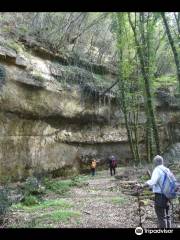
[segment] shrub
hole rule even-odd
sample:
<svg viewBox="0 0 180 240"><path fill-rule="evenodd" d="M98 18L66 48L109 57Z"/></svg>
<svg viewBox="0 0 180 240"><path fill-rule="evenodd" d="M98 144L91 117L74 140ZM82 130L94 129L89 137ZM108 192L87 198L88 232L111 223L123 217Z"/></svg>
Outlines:
<svg viewBox="0 0 180 240"><path fill-rule="evenodd" d="M34 205L39 204L39 201L37 197L32 195L26 195L23 199L22 201L23 205L27 206L31 206Z"/></svg>
<svg viewBox="0 0 180 240"><path fill-rule="evenodd" d="M70 189L71 180L53 180L45 179L44 184L46 188L47 189L51 191L61 195L69 191Z"/></svg>
<svg viewBox="0 0 180 240"><path fill-rule="evenodd" d="M71 188L72 187L80 187L88 184L84 182L86 180L83 178L78 177L80 176L76 176L66 180L61 180L51 179L51 180L47 178L44 181L44 185L46 188L47 189L56 193L62 195L69 191Z"/></svg>
<svg viewBox="0 0 180 240"><path fill-rule="evenodd" d="M24 196L22 200L20 201L24 204L23 205L29 206L33 205L38 204L41 199L41 196L44 192L45 188L41 186L37 178L35 177L28 177L26 180L25 184L23 186L23 192Z"/></svg>
<svg viewBox="0 0 180 240"><path fill-rule="evenodd" d="M0 190L0 224L3 224L5 219L5 217L8 212L9 208L11 205L12 204L10 199L9 198L9 190L7 186L3 186L5 187L1 187Z"/></svg>
<svg viewBox="0 0 180 240"><path fill-rule="evenodd" d="M42 187L40 183L36 177L28 177L26 180L26 181L23 187L24 191L26 195L31 195L29 194L35 195L42 194L44 192L44 188Z"/></svg>

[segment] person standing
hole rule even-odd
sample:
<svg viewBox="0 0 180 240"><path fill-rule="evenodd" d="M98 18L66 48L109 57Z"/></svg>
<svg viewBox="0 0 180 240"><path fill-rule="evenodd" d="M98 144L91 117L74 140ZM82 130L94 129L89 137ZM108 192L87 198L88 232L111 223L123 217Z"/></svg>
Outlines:
<svg viewBox="0 0 180 240"><path fill-rule="evenodd" d="M176 182L176 180L174 176L168 168L164 166L164 161L162 157L158 155L154 157L154 161L155 167L152 174L151 179L141 186L142 189L146 187L150 187L152 188L155 195L155 201L154 206L158 221L158 227L161 228L171 228L170 208L170 199L167 198L162 192L162 187L165 181L165 173L170 174L175 182Z"/></svg>
<svg viewBox="0 0 180 240"><path fill-rule="evenodd" d="M112 176L116 174L117 160L115 157L115 155L114 157L113 155L109 157L109 161L110 175Z"/></svg>
<svg viewBox="0 0 180 240"><path fill-rule="evenodd" d="M95 176L96 170L96 166L97 164L95 159L92 159L91 164L91 172L92 176Z"/></svg>

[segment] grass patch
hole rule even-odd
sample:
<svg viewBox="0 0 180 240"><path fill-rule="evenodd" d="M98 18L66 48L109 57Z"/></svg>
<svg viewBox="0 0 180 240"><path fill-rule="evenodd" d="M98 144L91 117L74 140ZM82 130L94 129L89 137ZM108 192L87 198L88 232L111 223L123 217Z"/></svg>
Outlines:
<svg viewBox="0 0 180 240"><path fill-rule="evenodd" d="M13 228L52 228L57 227L55 224L62 221L64 222L68 222L68 220L72 217L76 217L80 216L80 212L72 210L73 204L68 202L64 199L56 199L52 200L48 200L44 201L39 204L32 206L25 206L20 203L12 205L11 209L12 211L16 211L20 210L24 212L23 215L26 213L30 214L27 220L23 220L23 218L19 219L18 223L14 223L8 226L8 227Z"/></svg>
<svg viewBox="0 0 180 240"><path fill-rule="evenodd" d="M106 202L119 205L122 205L126 203L128 199L125 195L122 195L117 197L113 197L109 199L108 198Z"/></svg>
<svg viewBox="0 0 180 240"><path fill-rule="evenodd" d="M47 190L51 191L57 194L63 195L64 194L70 190L71 184L72 181L70 179L66 180L61 180L51 179L53 180L46 179L44 182L44 184Z"/></svg>
<svg viewBox="0 0 180 240"><path fill-rule="evenodd" d="M72 218L76 218L80 217L81 213L77 211L69 210L56 210L51 212L50 212L37 217L34 217L31 219L30 220L12 224L9 226L7 227L14 228L55 228L59 226L55 225L60 222L67 223Z"/></svg>
<svg viewBox="0 0 180 240"><path fill-rule="evenodd" d="M47 200L40 203L36 205L30 206L25 206L21 203L16 204L12 205L11 210L24 210L26 212L33 212L37 210L45 209L50 208L54 208L59 207L64 209L69 208L73 206L72 204L67 202L66 200L62 199L56 199L54 200Z"/></svg>
<svg viewBox="0 0 180 240"><path fill-rule="evenodd" d="M35 205L39 203L39 201L37 197L38 196L28 195L26 196L25 197L22 203L22 204L26 206L31 206Z"/></svg>
<svg viewBox="0 0 180 240"><path fill-rule="evenodd" d="M71 178L71 182L70 185L72 188L73 186L80 187L87 185L87 182L86 182L89 178L90 180L90 177L86 175L87 176L83 175L85 176L80 175L82 176L76 176Z"/></svg>
<svg viewBox="0 0 180 240"><path fill-rule="evenodd" d="M53 221L54 223L61 222L59 221L67 222L70 218L75 217L79 217L81 215L80 212L71 210L55 210L57 211L53 211L50 213L45 214L37 218L38 219L44 221Z"/></svg>
<svg viewBox="0 0 180 240"><path fill-rule="evenodd" d="M73 217L78 217L81 213L72 209L74 205L66 200L62 198L58 199L44 200L41 198L39 202L32 205L26 205L22 202L17 204L13 204L10 211L20 213L20 217L18 222L12 223L7 227L16 228L51 228L56 228L58 223L62 221L67 223L69 219ZM85 175L80 175L69 179L64 180L58 179L44 179L43 184L47 193L49 192L58 194L63 195L69 191L73 186L79 187L83 186L90 177ZM28 219L23 220L23 216L28 214Z"/></svg>
<svg viewBox="0 0 180 240"><path fill-rule="evenodd" d="M44 184L47 190L51 191L57 194L63 195L69 191L70 191L71 187L81 187L87 184L84 182L89 178L86 176L77 176L70 179L64 180L50 179L52 180L46 179L45 178Z"/></svg>

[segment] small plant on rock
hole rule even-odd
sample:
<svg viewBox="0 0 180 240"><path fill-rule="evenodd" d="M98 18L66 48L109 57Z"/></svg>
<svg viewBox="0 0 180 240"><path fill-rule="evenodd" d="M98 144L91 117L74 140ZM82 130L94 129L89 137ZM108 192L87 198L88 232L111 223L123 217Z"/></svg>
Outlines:
<svg viewBox="0 0 180 240"><path fill-rule="evenodd" d="M42 187L40 183L36 177L28 177L23 187L24 195L23 200L22 198L22 203L27 206L31 206L32 205L38 204L41 198L41 196L44 192L44 187Z"/></svg>
<svg viewBox="0 0 180 240"><path fill-rule="evenodd" d="M27 194L38 195L43 193L44 191L43 185L42 187L41 185L37 178L35 177L28 177L26 180L26 181L23 188L24 188L25 193Z"/></svg>

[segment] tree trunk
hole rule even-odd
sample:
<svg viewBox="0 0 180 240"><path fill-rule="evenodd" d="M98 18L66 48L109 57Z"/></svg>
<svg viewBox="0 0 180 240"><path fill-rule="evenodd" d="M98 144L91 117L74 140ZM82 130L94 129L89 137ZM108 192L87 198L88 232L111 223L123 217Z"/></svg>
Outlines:
<svg viewBox="0 0 180 240"><path fill-rule="evenodd" d="M171 46L171 48L173 53L176 66L177 74L177 78L179 85L178 90L180 94L180 63L177 49L176 49L174 41L172 35L170 31L170 26L169 28L168 22L167 20L164 12L161 12L161 14L164 24L166 32L169 42Z"/></svg>
<svg viewBox="0 0 180 240"><path fill-rule="evenodd" d="M143 47L141 46L139 41L137 37L137 33L135 28L130 17L130 13L128 14L129 20L129 22L133 31L135 40L137 47L137 51L140 62L141 68L141 72L144 80L146 97L148 113L148 117L152 125L154 138L155 139L156 147L156 153L159 154L160 154L160 148L158 131L156 123L155 118L152 101L152 97L150 89L150 83L148 75L149 72L146 71L147 68L149 63L147 61L148 57L146 54L145 48L144 44ZM141 28L141 34L143 43L145 43L144 33L144 29Z"/></svg>
<svg viewBox="0 0 180 240"><path fill-rule="evenodd" d="M118 38L118 43L121 47L118 48L119 60L119 81L117 81L119 84L119 90L120 96L119 101L120 99L120 105L122 110L124 114L125 125L126 127L129 144L133 159L137 162L137 158L133 140L131 127L129 122L128 119L127 99L126 94L127 94L126 89L125 82L128 80L124 78L123 71L123 57L124 45L122 44L124 39L122 38L123 34L123 30L122 28L124 24L124 17L122 12L121 15L118 15L118 27L119 27L117 32Z"/></svg>
<svg viewBox="0 0 180 240"><path fill-rule="evenodd" d="M134 160L136 161L134 162L137 162L134 146L133 142L132 135L128 119L128 114L126 104L125 97L126 99L125 95L125 91L124 84L122 80L120 80L119 83L120 93L121 91L120 103L122 110L124 114L125 124L127 132L128 139L130 147L131 152ZM122 75L121 76L122 78Z"/></svg>

